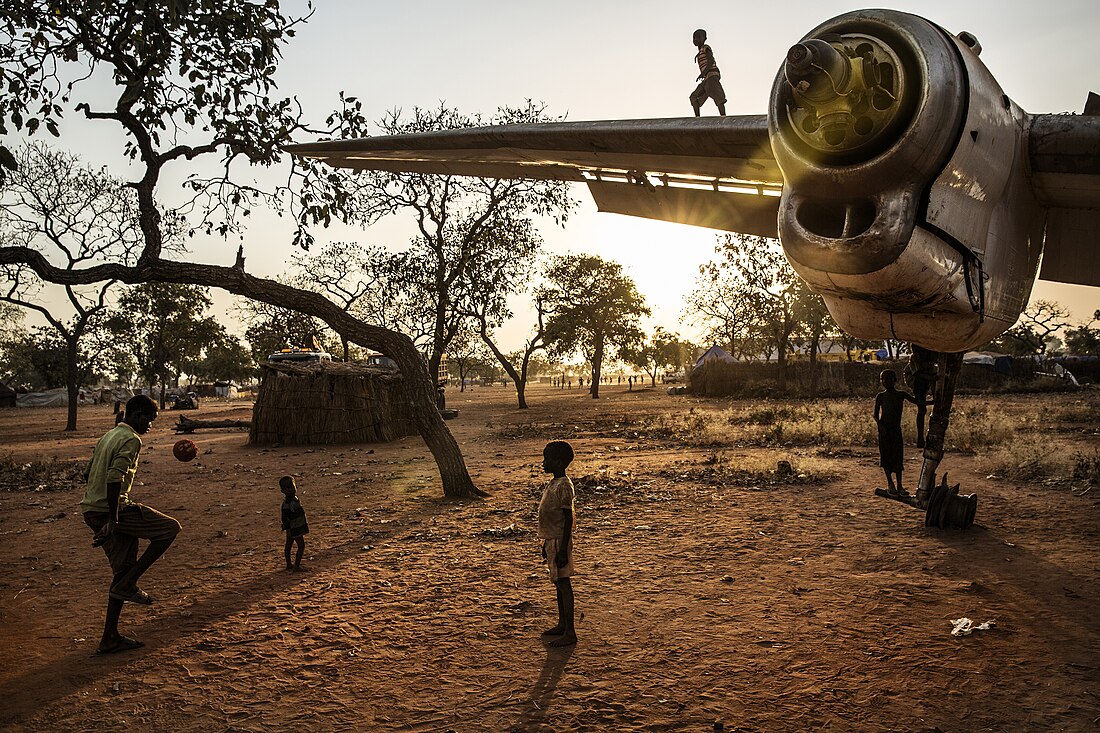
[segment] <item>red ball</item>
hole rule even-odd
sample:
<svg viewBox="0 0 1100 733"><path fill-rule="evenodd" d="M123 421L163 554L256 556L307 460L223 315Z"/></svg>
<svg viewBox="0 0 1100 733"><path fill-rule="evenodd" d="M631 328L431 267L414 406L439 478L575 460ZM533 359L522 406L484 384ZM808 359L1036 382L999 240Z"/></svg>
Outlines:
<svg viewBox="0 0 1100 733"><path fill-rule="evenodd" d="M187 462L193 460L198 454L198 449L195 443L191 440L186 438L178 441L174 444L173 453L176 459L183 462Z"/></svg>

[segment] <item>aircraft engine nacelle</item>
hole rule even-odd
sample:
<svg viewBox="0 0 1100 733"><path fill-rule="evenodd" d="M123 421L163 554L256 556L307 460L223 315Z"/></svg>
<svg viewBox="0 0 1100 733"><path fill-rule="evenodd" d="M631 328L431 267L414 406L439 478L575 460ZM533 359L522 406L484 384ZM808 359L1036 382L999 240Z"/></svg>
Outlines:
<svg viewBox="0 0 1100 733"><path fill-rule="evenodd" d="M786 255L799 275L823 296L836 322L858 338L899 338L938 351L963 351L984 343L1013 325L1029 298L1043 244L1044 211L1036 202L1026 177L1028 116L1008 98L978 57L981 48L969 33L953 36L923 18L895 11L873 10L845 14L824 23L791 48L772 88L768 136L785 180L777 224Z"/></svg>

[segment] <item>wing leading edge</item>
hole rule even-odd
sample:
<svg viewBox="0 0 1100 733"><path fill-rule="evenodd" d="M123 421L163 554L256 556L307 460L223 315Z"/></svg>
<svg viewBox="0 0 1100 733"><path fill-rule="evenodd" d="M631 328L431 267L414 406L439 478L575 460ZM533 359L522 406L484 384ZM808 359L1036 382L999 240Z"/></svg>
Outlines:
<svg viewBox="0 0 1100 733"><path fill-rule="evenodd" d="M288 152L349 169L504 178L528 178L585 182L601 211L774 237L782 176L771 152L765 115L749 116L553 123L497 126L345 140L288 146Z"/></svg>

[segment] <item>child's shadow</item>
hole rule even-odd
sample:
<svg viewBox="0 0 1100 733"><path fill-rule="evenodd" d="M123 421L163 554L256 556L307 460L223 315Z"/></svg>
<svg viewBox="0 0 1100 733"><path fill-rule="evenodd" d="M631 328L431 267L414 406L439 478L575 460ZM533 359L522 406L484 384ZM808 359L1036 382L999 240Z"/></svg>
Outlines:
<svg viewBox="0 0 1100 733"><path fill-rule="evenodd" d="M516 731L537 730L540 724L545 722L557 686L564 672L566 666L575 648L574 646L557 648L548 647L546 659L529 697L527 709L518 724L510 730Z"/></svg>

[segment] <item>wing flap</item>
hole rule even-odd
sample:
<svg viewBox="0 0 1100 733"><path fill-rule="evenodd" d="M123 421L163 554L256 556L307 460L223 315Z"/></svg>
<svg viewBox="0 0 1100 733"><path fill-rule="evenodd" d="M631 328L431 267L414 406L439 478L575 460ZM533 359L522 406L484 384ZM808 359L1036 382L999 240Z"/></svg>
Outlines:
<svg viewBox="0 0 1100 733"><path fill-rule="evenodd" d="M1032 187L1040 204L1048 208L1045 240L1039 278L1049 281L1100 287L1100 249L1097 245L1096 231L1100 231L1100 116L1093 114L1079 115L1036 115L1031 118L1029 145Z"/></svg>
<svg viewBox="0 0 1100 733"><path fill-rule="evenodd" d="M650 186L633 183L589 180L588 187L600 211L686 224L773 238L778 237L777 224L780 196L755 193L739 193L662 185Z"/></svg>
<svg viewBox="0 0 1100 733"><path fill-rule="evenodd" d="M1100 229L1100 210L1064 209L1053 209L1048 212L1046 239L1039 275L1040 280L1100 287L1100 246L1098 246L1097 233Z"/></svg>

